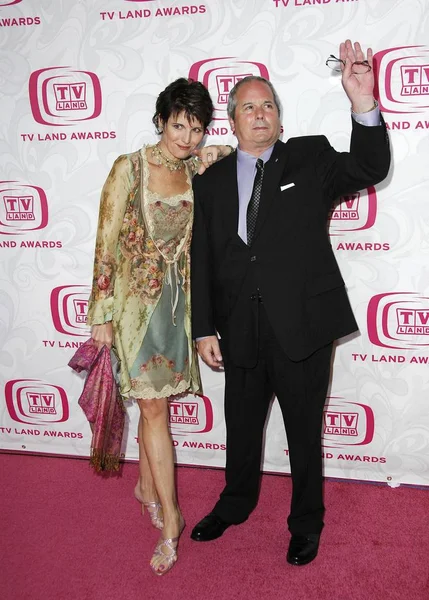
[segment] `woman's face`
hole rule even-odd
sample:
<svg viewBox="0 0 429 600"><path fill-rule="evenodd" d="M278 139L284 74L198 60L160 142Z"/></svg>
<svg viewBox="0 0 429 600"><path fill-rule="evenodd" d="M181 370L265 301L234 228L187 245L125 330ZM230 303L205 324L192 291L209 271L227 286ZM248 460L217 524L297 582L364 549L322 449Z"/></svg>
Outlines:
<svg viewBox="0 0 429 600"><path fill-rule="evenodd" d="M163 132L161 138L161 147L168 154L177 159L184 159L190 156L191 152L200 144L204 135L204 129L202 123L192 117L189 123L184 111L180 113L175 115L171 115L166 123L160 122Z"/></svg>

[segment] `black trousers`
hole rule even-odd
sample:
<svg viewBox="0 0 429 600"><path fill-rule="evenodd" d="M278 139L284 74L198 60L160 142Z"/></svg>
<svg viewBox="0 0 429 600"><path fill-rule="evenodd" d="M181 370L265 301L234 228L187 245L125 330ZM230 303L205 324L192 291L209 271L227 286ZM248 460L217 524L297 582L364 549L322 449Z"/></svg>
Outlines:
<svg viewBox="0 0 429 600"><path fill-rule="evenodd" d="M320 349L303 361L293 362L285 355L276 338L262 303L259 303L258 361L255 367L251 369L234 366L223 351L225 370L225 415L227 435L226 468L226 484L214 509L215 514L227 522L237 524L246 520L256 505L259 491L261 460L264 427L270 402L275 393L279 402L287 434L293 488L288 526L291 533L319 533L323 526L324 509L322 491L321 431L323 411L329 382L332 347L332 343Z"/></svg>

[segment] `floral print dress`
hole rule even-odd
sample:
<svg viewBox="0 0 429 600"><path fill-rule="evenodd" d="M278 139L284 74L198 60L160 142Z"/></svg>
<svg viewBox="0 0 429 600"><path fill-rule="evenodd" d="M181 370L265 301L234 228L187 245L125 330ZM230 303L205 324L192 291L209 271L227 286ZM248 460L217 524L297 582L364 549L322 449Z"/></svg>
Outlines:
<svg viewBox="0 0 429 600"><path fill-rule="evenodd" d="M191 335L190 294L190 247L193 213L193 197L191 183L194 162L184 163L189 187L186 192L166 198L148 189L150 173L145 146L140 151L120 156L115 162L102 190L96 243L93 284L88 309L88 323L92 325L113 321L114 345L120 362L119 379L121 394L125 397L138 398L162 398L186 392L198 393L202 391L197 357Z"/></svg>

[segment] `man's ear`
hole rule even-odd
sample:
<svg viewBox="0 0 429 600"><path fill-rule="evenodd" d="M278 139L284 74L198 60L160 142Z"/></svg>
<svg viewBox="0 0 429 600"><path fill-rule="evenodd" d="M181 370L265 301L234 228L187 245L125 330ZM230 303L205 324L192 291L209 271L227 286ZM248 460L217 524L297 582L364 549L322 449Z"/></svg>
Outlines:
<svg viewBox="0 0 429 600"><path fill-rule="evenodd" d="M230 127L233 133L235 133L235 124L233 119L229 117L228 119L229 121Z"/></svg>

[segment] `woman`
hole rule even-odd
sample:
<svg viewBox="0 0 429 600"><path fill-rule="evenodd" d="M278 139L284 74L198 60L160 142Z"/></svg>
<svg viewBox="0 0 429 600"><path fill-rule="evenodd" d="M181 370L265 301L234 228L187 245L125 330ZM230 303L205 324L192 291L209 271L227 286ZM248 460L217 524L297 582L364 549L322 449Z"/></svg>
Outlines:
<svg viewBox="0 0 429 600"><path fill-rule="evenodd" d="M174 460L172 440L168 427L168 397L187 392L202 392L197 359L191 336L190 309L190 261L189 252L193 213L192 176L232 151L232 147L216 146L196 150L212 117L213 107L209 93L202 84L181 78L170 84L158 97L153 121L161 139L156 145L143 147L140 151L120 156L115 162L102 190L95 255L94 278L88 313L88 322L92 325L91 337L98 346L113 344L120 359L120 388L122 396L136 399L141 410L138 428L140 477L135 489L135 496L148 513L153 525L163 531L151 561L152 570L159 575L166 573L176 562L178 539L184 527L184 521L177 503L174 479ZM191 157L194 152L201 156L202 164Z"/></svg>

